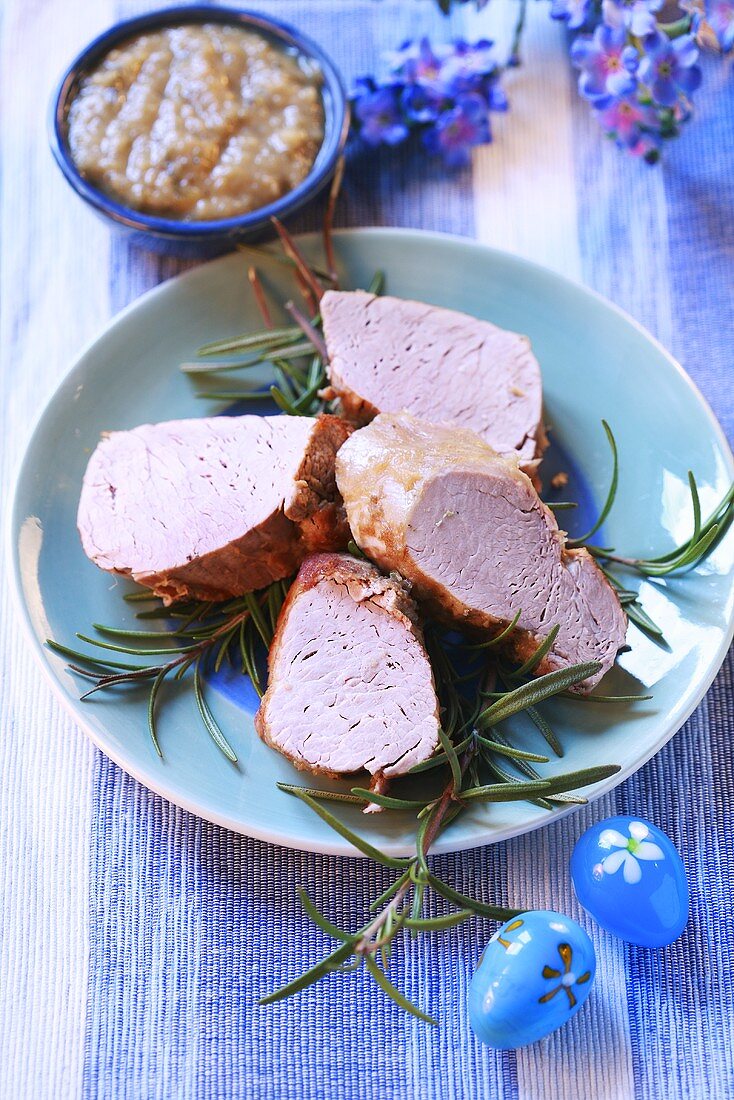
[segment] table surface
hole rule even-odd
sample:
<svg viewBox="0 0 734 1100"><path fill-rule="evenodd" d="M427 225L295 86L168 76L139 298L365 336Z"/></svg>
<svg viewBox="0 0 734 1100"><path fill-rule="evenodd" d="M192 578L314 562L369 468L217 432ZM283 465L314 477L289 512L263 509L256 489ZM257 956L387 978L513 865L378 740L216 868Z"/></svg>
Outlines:
<svg viewBox="0 0 734 1100"><path fill-rule="evenodd" d="M600 803L530 837L437 861L459 888L504 902L520 897L536 908L556 907L580 918L594 938L600 962L588 1006L561 1032L521 1052L496 1053L476 1043L466 1023L466 986L491 927L480 922L413 943L396 964L395 979L415 1000L442 1016L440 1031L410 1019L357 976L331 979L293 1001L267 1009L256 1007L257 993L289 977L326 944L301 915L295 889L307 882L334 914L362 909L386 881L380 872L356 861L293 853L234 835L180 811L132 781L91 746L50 696L20 632L6 584L0 608L2 736L0 740L0 1095L17 1098L117 1097L482 1098L730 1097L734 1092L734 997L732 991L732 869L724 834L734 791L730 730L734 707L731 659L686 727L653 761ZM603 141L575 91L564 33L541 3L531 5L524 66L506 80L512 111L495 122L496 143L477 152L471 169L450 176L422 157L395 151L373 157L369 170L347 180L340 218L346 224L397 224L462 233L548 264L606 294L650 328L682 361L732 437L732 286L734 282L734 85L728 65L708 61L695 124L655 170L625 158ZM2 156L0 355L2 359L2 494L5 501L34 417L82 345L130 300L186 265L127 248L74 199L52 164L44 133L49 90L63 65L97 31L150 5L122 0L3 0L1 16ZM647 952L603 936L578 910L568 885L567 854L584 826L608 813L648 816L668 831L683 853L692 888L692 915L684 937L665 951ZM255 0L249 5L291 21L324 43L348 76L374 69L380 53L419 33L506 36L515 12L511 0L493 0L484 16L462 12L443 22L427 0Z"/></svg>

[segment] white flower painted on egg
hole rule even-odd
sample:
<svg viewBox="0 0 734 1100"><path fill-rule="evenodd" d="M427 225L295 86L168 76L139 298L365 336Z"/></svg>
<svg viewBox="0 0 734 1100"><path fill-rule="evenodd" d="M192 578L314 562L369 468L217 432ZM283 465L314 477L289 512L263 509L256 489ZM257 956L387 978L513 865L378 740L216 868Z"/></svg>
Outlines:
<svg viewBox="0 0 734 1100"><path fill-rule="evenodd" d="M631 885L638 883L642 877L642 870L639 861L664 860L664 853L657 844L647 839L650 834L649 826L639 821L630 821L628 837L614 829L605 829L599 836L599 847L615 849L601 861L601 872L613 875L622 867L624 881Z"/></svg>

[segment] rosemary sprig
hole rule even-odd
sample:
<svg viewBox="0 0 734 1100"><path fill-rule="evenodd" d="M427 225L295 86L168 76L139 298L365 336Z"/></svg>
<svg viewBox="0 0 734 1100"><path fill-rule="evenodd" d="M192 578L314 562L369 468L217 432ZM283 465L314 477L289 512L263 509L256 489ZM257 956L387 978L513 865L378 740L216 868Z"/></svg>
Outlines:
<svg viewBox="0 0 734 1100"><path fill-rule="evenodd" d="M209 342L198 349L197 359L181 364L181 371L195 378L217 378L223 375L269 365L273 368L274 380L267 389L243 390L209 388L196 393L197 398L225 403L270 400L282 411L290 415L314 416L324 411L326 405L319 395L326 385L326 349L322 332L318 304L325 290L339 285L332 231L334 213L343 173L341 164L334 175L323 231L325 267L319 267L307 261L291 234L276 218L272 220L278 239L279 250L243 245L242 250L257 258L286 264L293 274L309 311L308 317L290 300L280 304L281 311L290 315L295 323L273 326L272 310L256 267L249 265L247 275L254 298L265 325L263 329ZM384 272L377 271L367 289L374 294L382 293L385 281Z"/></svg>
<svg viewBox="0 0 734 1100"><path fill-rule="evenodd" d="M299 340L285 344L277 342L264 346L260 354L236 361L190 362L183 363L180 368L183 373L190 374L225 373L254 368L268 361L276 360L280 362L303 358L313 351L312 343L303 339L303 334L299 331ZM204 354L200 349L199 354Z"/></svg>
<svg viewBox="0 0 734 1100"><path fill-rule="evenodd" d="M607 422L602 419L602 423L612 455L613 468L609 488L605 502L596 521L590 529L583 535L567 541L567 545L572 548L587 544L592 536L600 529L610 512L616 498L619 476L619 467L618 452L615 438Z"/></svg>
<svg viewBox="0 0 734 1100"><path fill-rule="evenodd" d="M249 243L239 243L236 250L258 261L274 262L293 271L296 265L282 250L278 244L275 248L265 245L257 245ZM333 285L333 280L331 274L312 262L310 266L313 273L318 279L324 283Z"/></svg>
<svg viewBox="0 0 734 1100"><path fill-rule="evenodd" d="M597 558L625 567L645 577L663 577L676 573L688 571L700 565L718 544L730 528L734 519L734 484L731 485L705 522L701 522L700 500L695 475L689 470L688 476L693 518L693 532L687 540L660 556L649 558L634 558L617 555L612 548L588 547L589 551Z"/></svg>
<svg viewBox="0 0 734 1100"><path fill-rule="evenodd" d="M249 676L257 691L262 694L257 664L261 647L269 648L276 619L284 598L283 582L274 582L268 589L217 605L210 602L197 602L168 609L152 594L133 593L130 598L155 602L169 621L162 629L153 631L93 624L101 638L78 633L77 637L91 646L140 658L136 664L105 660L94 654L47 640L48 647L73 661L68 667L73 673L94 682L80 697L84 701L99 692L127 686L148 688L147 718L149 735L157 754L163 756L158 733L158 714L161 692L167 678L182 679L193 668L192 686L197 709L205 729L218 749L233 763L237 764L237 755L219 726L204 696L203 681L207 668L218 671L225 658L238 661L243 675ZM147 664L148 657L170 659ZM120 640L115 643L105 641L103 636L111 636Z"/></svg>
<svg viewBox="0 0 734 1100"><path fill-rule="evenodd" d="M297 325L290 325L278 328L267 328L263 330L210 342L200 347L197 352L198 357L239 353L258 353L263 359L270 352L279 347L285 347L302 340L302 335Z"/></svg>
<svg viewBox="0 0 734 1100"><path fill-rule="evenodd" d="M338 928L303 894L304 909L314 922L341 944L306 973L264 997L260 1003L269 1003L291 996L333 972L338 959L338 970L364 965L379 987L402 1008L430 1022L436 1022L411 1002L390 982L385 972L391 950L400 933L441 932L476 916L505 921L523 910L502 908L460 893L433 873L428 862L429 849L437 837L467 805L504 801L538 800L558 797L610 777L619 770L616 764L550 776L531 772L530 779L501 770L498 783L475 782L479 769L497 753L524 770L530 768L529 760L546 763L548 758L514 749L499 733L495 742L479 732L479 722L472 721L469 735L456 742L442 729L439 735L440 750L435 759L448 769L446 781L436 797L404 798L381 794L359 787L352 788L350 801L365 805L376 802L390 810L417 814L416 853L408 859L391 856L377 849L321 803L334 800L334 793L282 784L281 789L301 799L327 824L357 849L377 862L401 873L370 907L374 916L354 932ZM599 666L582 664L572 669L497 693L493 714L511 715L525 708L529 687L541 686L532 697L547 698L586 678ZM478 712L477 702L458 695L450 677L455 673L448 659L436 660L436 635L430 632L439 698L447 699L456 693L460 717L470 710L473 717ZM459 909L423 918L425 897L430 890Z"/></svg>
<svg viewBox="0 0 734 1100"><path fill-rule="evenodd" d="M201 656L194 663L194 693L198 709L204 725L213 742L232 763L237 763L237 756L219 727L204 697L201 679Z"/></svg>
<svg viewBox="0 0 734 1100"><path fill-rule="evenodd" d="M617 590L621 602L630 620L656 640L665 641L662 630L640 605L637 591L626 589L613 572L614 568L622 568L647 578L661 578L686 572L699 566L717 546L734 522L734 484L731 485L706 520L702 521L698 486L693 471L687 471L691 501L693 528L691 536L679 545L659 556L648 558L636 558L618 555L613 547L601 547L588 542L598 532L610 513L615 503L619 481L619 457L615 437L608 423L603 419L602 423L612 455L612 470L609 489L603 506L596 521L584 535L567 540L567 547L574 548L584 546L599 563L604 573ZM563 508L573 502L562 502Z"/></svg>
<svg viewBox="0 0 734 1100"><path fill-rule="evenodd" d="M476 723L477 729L482 730L496 725L510 717L549 698L586 679L599 671L600 665L596 662L586 662L567 668L556 670L523 684L511 691L503 694L479 714Z"/></svg>
<svg viewBox="0 0 734 1100"><path fill-rule="evenodd" d="M647 577L662 577L678 572L687 571L701 564L727 532L734 521L734 482L728 489L704 523L701 519L700 498L696 479L692 471L687 471L692 510L693 528L691 536L682 543L664 554L650 558L633 558L616 554L613 547L600 547L589 543L589 539L598 531L610 512L615 501L618 485L618 453L615 438L606 420L602 422L612 452L613 466L609 490L604 505L596 522L586 534L568 541L567 545L571 547L584 545L593 556L603 561L625 567ZM628 606L632 605L637 594L625 589L615 581L627 599Z"/></svg>

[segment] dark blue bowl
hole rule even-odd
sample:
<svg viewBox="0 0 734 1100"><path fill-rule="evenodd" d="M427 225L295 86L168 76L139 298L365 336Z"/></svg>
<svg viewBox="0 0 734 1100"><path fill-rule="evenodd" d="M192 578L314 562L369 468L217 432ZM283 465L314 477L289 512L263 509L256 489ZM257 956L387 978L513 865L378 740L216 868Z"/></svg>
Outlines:
<svg viewBox="0 0 734 1100"><path fill-rule="evenodd" d="M49 138L53 155L67 180L79 196L99 214L136 243L152 250L189 256L212 255L230 250L240 241L260 236L270 229L270 217L286 218L318 194L331 177L346 141L349 124L348 100L341 76L330 59L317 44L293 28L253 12L207 5L172 7L121 22L95 39L75 58L62 77L50 105ZM82 79L113 48L131 37L166 26L204 22L214 22L238 25L263 34L277 45L292 48L318 63L323 74L322 92L325 120L324 139L310 172L297 187L269 205L236 217L220 220L188 222L146 215L119 203L85 180L74 163L68 145L68 110Z"/></svg>

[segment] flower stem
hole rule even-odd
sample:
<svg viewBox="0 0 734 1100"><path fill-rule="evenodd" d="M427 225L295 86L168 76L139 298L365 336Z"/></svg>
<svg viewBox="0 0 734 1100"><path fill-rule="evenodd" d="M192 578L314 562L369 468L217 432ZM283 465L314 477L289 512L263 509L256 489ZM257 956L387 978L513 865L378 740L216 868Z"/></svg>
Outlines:
<svg viewBox="0 0 734 1100"><path fill-rule="evenodd" d="M517 67L521 64L520 51L520 45L526 21L527 9L527 0L519 0L519 9L511 44L508 62L508 66L513 67Z"/></svg>
<svg viewBox="0 0 734 1100"><path fill-rule="evenodd" d="M657 27L662 32L671 40L682 36L690 32L692 24L691 15L687 14L677 20L667 23L658 23Z"/></svg>

